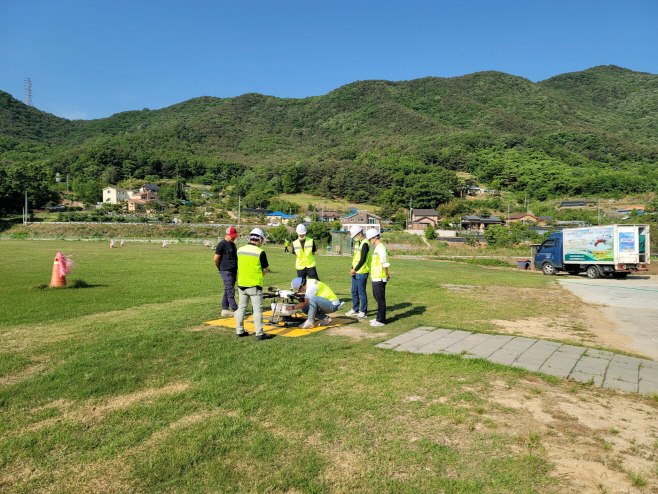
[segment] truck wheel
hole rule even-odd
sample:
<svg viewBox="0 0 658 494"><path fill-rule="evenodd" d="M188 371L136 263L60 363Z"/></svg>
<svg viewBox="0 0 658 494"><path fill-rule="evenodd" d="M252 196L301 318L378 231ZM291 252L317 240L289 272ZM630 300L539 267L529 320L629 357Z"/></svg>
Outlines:
<svg viewBox="0 0 658 494"><path fill-rule="evenodd" d="M542 264L542 271L544 275L555 275L556 273L554 266L549 262Z"/></svg>
<svg viewBox="0 0 658 494"><path fill-rule="evenodd" d="M618 279L626 279L628 275L628 273L620 272L617 272L613 273L613 278Z"/></svg>
<svg viewBox="0 0 658 494"><path fill-rule="evenodd" d="M597 266L593 265L588 267L586 271L587 277L591 279L595 279L599 278L601 274L599 269Z"/></svg>

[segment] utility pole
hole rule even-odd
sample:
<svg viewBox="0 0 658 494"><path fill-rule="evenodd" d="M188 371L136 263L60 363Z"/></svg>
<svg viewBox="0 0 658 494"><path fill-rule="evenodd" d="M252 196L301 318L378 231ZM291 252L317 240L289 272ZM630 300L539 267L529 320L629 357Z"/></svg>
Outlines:
<svg viewBox="0 0 658 494"><path fill-rule="evenodd" d="M509 225L510 211L510 206L508 203L508 206L507 221Z"/></svg>
<svg viewBox="0 0 658 494"><path fill-rule="evenodd" d="M25 191L25 197L24 216L24 225L27 226L28 220L28 204L27 191Z"/></svg>
<svg viewBox="0 0 658 494"><path fill-rule="evenodd" d="M241 196L239 196L238 216L238 228L240 227L241 211Z"/></svg>
<svg viewBox="0 0 658 494"><path fill-rule="evenodd" d="M321 218L321 222L324 222L324 208L325 200L323 200L322 203Z"/></svg>
<svg viewBox="0 0 658 494"><path fill-rule="evenodd" d="M69 192L69 173L67 173L67 183L66 181L67 187L67 192Z"/></svg>
<svg viewBox="0 0 658 494"><path fill-rule="evenodd" d="M414 198L410 197L409 216L409 218L407 224L407 229L410 229L410 225L412 221L412 207L413 199Z"/></svg>
<svg viewBox="0 0 658 494"><path fill-rule="evenodd" d="M598 198L597 213L597 223L600 227L601 222L600 219L600 197Z"/></svg>

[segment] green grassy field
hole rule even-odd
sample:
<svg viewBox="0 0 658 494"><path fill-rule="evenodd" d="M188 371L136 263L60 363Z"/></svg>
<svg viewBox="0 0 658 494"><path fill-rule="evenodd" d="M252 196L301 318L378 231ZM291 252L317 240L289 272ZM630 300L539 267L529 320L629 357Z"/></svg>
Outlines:
<svg viewBox="0 0 658 494"><path fill-rule="evenodd" d="M234 331L201 324L220 315L221 278L212 264L213 251L196 246L133 245L118 249L92 242L0 241L0 253L6 265L0 296L0 492L447 492L546 492L567 481L551 476L552 464L535 448L519 447L517 432L505 420L492 418L509 411L484 397L492 382L501 380L511 386L528 373L482 361L435 355L417 355L377 349L374 344L421 325L460 329L492 331L489 319L517 319L561 309L545 294L557 289L545 276L461 264L393 259L388 296L390 324L381 329L358 323L344 336L324 331L300 338L278 338L264 342L235 338ZM319 276L344 299L349 299L349 258L321 257L318 261ZM88 287L72 289L29 289L49 281L56 251L71 255L78 264L68 281L83 280ZM267 247L271 268L266 284L285 287L294 275L294 258ZM443 289L443 283L477 286L473 291L459 292Z"/></svg>

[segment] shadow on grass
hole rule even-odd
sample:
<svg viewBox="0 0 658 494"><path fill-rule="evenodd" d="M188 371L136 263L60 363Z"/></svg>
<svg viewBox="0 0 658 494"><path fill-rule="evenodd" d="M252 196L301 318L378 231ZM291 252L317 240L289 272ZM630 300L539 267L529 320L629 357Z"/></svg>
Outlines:
<svg viewBox="0 0 658 494"><path fill-rule="evenodd" d="M90 284L83 280L74 280L63 287L54 287L52 288L61 290L76 289L87 288L106 287L110 285L98 284ZM48 284L42 284L38 285L29 287L30 290L43 290L51 288Z"/></svg>
<svg viewBox="0 0 658 494"><path fill-rule="evenodd" d="M391 323L403 319L410 317L422 315L426 310L426 306L415 306L409 310L405 311L387 319L387 323ZM398 310L413 305L409 303L400 303L393 306L387 307L387 311L390 310Z"/></svg>

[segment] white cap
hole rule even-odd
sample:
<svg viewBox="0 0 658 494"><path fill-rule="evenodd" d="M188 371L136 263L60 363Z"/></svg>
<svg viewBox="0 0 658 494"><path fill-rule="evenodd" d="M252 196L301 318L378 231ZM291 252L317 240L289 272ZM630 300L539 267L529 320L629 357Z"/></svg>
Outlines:
<svg viewBox="0 0 658 494"><path fill-rule="evenodd" d="M361 227L356 225L355 225L350 228L350 237L353 238L358 234L362 232L363 231Z"/></svg>
<svg viewBox="0 0 658 494"><path fill-rule="evenodd" d="M291 285L291 289L296 292L300 289L303 284L303 278L299 277L297 277L292 280Z"/></svg>
<svg viewBox="0 0 658 494"><path fill-rule="evenodd" d="M264 239L264 235L263 231L259 228L255 228L250 232L250 236L258 236Z"/></svg>
<svg viewBox="0 0 658 494"><path fill-rule="evenodd" d="M302 224L298 224L296 228L296 231L298 235L305 235L307 232L306 226Z"/></svg>
<svg viewBox="0 0 658 494"><path fill-rule="evenodd" d="M374 228L370 228L372 229L367 230L366 234L366 238L369 240L373 238L378 236L380 234L378 230Z"/></svg>

